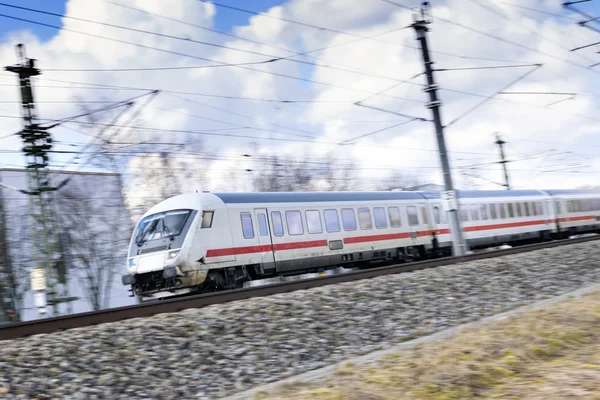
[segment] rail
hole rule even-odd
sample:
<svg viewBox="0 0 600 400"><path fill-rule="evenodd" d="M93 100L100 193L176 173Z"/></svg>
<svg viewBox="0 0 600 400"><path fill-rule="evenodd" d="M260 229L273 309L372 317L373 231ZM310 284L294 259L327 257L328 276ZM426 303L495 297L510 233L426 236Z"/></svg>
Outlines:
<svg viewBox="0 0 600 400"><path fill-rule="evenodd" d="M157 314L178 312L189 308L198 308L256 297L260 297L329 285L366 279L386 275L410 272L471 261L486 259L567 245L600 240L600 234L572 239L567 239L521 246L507 249L488 251L456 257L449 257L406 264L400 264L347 272L343 274L326 276L246 288L214 293L197 295L117 308L21 322L0 326L0 340L7 340L100 324L120 321L132 318L149 317Z"/></svg>

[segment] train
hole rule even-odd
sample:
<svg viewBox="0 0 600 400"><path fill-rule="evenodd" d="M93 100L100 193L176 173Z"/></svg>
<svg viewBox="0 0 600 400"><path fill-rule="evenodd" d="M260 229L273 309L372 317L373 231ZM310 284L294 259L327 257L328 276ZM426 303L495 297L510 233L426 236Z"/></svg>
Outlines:
<svg viewBox="0 0 600 400"><path fill-rule="evenodd" d="M391 263L400 263L452 255L452 244L447 211L448 207L442 192L389 191L385 192L340 192L190 193L174 196L156 204L142 216L132 235L127 256L126 274L122 276L122 283L130 288L131 295L146 300L240 288L248 281L322 271L338 268L364 268ZM553 240L569 235L600 231L600 190L510 190L456 191L461 229L470 248Z"/></svg>

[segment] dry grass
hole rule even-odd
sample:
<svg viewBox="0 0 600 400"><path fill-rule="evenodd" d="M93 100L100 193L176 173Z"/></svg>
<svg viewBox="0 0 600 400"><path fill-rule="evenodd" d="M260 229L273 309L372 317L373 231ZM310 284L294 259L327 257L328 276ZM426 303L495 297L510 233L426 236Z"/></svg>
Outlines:
<svg viewBox="0 0 600 400"><path fill-rule="evenodd" d="M286 399L355 400L421 399L444 400L480 398L489 399L600 399L600 292L579 299L566 301L548 308L521 314L483 327L463 332L448 341L426 344L388 356L376 362L358 366L347 364L338 369L334 375L322 382L285 385L269 393L257 393L254 398L262 400Z"/></svg>

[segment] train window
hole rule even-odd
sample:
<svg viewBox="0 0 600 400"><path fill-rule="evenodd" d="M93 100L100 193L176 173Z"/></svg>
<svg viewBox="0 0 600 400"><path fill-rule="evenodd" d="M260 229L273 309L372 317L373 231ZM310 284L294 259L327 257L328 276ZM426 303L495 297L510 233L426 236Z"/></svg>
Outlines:
<svg viewBox="0 0 600 400"><path fill-rule="evenodd" d="M392 228L397 228L401 227L401 218L400 211L398 207L388 207L388 212L390 220L390 224Z"/></svg>
<svg viewBox="0 0 600 400"><path fill-rule="evenodd" d="M501 219L505 219L506 217L506 208L505 203L498 203L499 217Z"/></svg>
<svg viewBox="0 0 600 400"><path fill-rule="evenodd" d="M277 211L276 211L271 212L271 213L273 229L273 233L274 235L279 237L284 235L284 231L281 213Z"/></svg>
<svg viewBox="0 0 600 400"><path fill-rule="evenodd" d="M498 218L497 209L497 205L494 203L489 205L490 207L490 215L491 219L496 219Z"/></svg>
<svg viewBox="0 0 600 400"><path fill-rule="evenodd" d="M462 222L466 222L470 220L469 219L467 205L465 205L460 208L460 217Z"/></svg>
<svg viewBox="0 0 600 400"><path fill-rule="evenodd" d="M529 202L525 202L524 205L524 209L526 217L527 216L531 216L531 211L530 213L529 204L530 206Z"/></svg>
<svg viewBox="0 0 600 400"><path fill-rule="evenodd" d="M433 212L435 223L439 225L441 223L440 212L438 205L433 207Z"/></svg>
<svg viewBox="0 0 600 400"><path fill-rule="evenodd" d="M377 229L383 229L387 228L387 219L385 211L385 208L381 207L374 207L373 210L373 214L375 222L375 225Z"/></svg>
<svg viewBox="0 0 600 400"><path fill-rule="evenodd" d="M535 202L531 202L530 205L531 215L534 216L538 215L537 208L536 209L536 204Z"/></svg>
<svg viewBox="0 0 600 400"><path fill-rule="evenodd" d="M295 211L286 211L285 214L287 225L289 235L301 235L304 233L303 228L302 219L300 211L293 210Z"/></svg>
<svg viewBox="0 0 600 400"><path fill-rule="evenodd" d="M265 214L263 213L258 213L257 216L259 231L259 235L262 236L269 236L268 232L267 219Z"/></svg>
<svg viewBox="0 0 600 400"><path fill-rule="evenodd" d="M249 239L254 238L254 232L252 222L251 214L249 213L241 213L241 220L243 235L244 238Z"/></svg>
<svg viewBox="0 0 600 400"><path fill-rule="evenodd" d="M486 220L488 219L488 215L487 206L486 204L480 204L480 212L481 218L482 220Z"/></svg>
<svg viewBox="0 0 600 400"><path fill-rule="evenodd" d="M559 215L561 212L561 202L557 200L555 203L556 207L556 211Z"/></svg>
<svg viewBox="0 0 600 400"><path fill-rule="evenodd" d="M360 228L363 230L368 230L373 228L373 225L370 210L367 208L359 208L358 211L358 216Z"/></svg>
<svg viewBox="0 0 600 400"><path fill-rule="evenodd" d="M476 221L479 220L478 211L478 206L475 204L470 204L469 207L470 213L470 217L472 221Z"/></svg>
<svg viewBox="0 0 600 400"><path fill-rule="evenodd" d="M427 210L425 206L421 206L422 218L424 224L427 225L429 224L429 220Z"/></svg>
<svg viewBox="0 0 600 400"><path fill-rule="evenodd" d="M513 203L509 203L507 204L508 208L508 214L509 218L511 218L515 217L514 207Z"/></svg>
<svg viewBox="0 0 600 400"><path fill-rule="evenodd" d="M522 207L521 203L516 202L515 205L515 216L517 217L521 217L523 215L521 206Z"/></svg>
<svg viewBox="0 0 600 400"><path fill-rule="evenodd" d="M541 202L537 202L536 204L537 208L537 214L535 215L543 216L544 214L543 206Z"/></svg>
<svg viewBox="0 0 600 400"><path fill-rule="evenodd" d="M340 230L340 225L337 210L333 209L327 209L329 210L324 210L324 216L327 232L339 232Z"/></svg>
<svg viewBox="0 0 600 400"><path fill-rule="evenodd" d="M345 231L352 231L357 229L355 214L353 209L341 209L343 225Z"/></svg>
<svg viewBox="0 0 600 400"><path fill-rule="evenodd" d="M322 233L322 226L321 221L320 214L318 210L310 210L305 212L306 219L307 225L307 229L310 234Z"/></svg>
<svg viewBox="0 0 600 400"><path fill-rule="evenodd" d="M207 228L211 228L213 219L214 211L203 211L202 218L201 229Z"/></svg>
<svg viewBox="0 0 600 400"><path fill-rule="evenodd" d="M417 209L415 206L407 206L406 209L408 220L410 226L415 226L419 224Z"/></svg>

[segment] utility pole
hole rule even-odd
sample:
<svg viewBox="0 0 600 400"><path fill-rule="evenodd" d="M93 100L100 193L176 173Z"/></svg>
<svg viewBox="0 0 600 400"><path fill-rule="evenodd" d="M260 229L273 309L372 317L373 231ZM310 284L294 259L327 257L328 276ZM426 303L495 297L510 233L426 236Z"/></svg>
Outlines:
<svg viewBox="0 0 600 400"><path fill-rule="evenodd" d="M432 22L428 19L429 9L429 2L423 2L421 6L420 12L415 13L414 18L415 20L412 26L415 30L417 35L417 40L420 42L427 81L427 85L424 90L429 93L430 101L426 106L432 110L440 158L444 176L445 190L443 194L444 208L448 213L453 244L453 252L455 256L464 255L468 250L466 241L464 239L459 216L459 206L456 194L453 185L442 125L440 111L441 103L438 99L437 94L437 86L434 81L432 65L428 47L426 34L428 30L427 25Z"/></svg>
<svg viewBox="0 0 600 400"><path fill-rule="evenodd" d="M509 178L508 173L507 166L506 164L511 161L506 160L504 151L504 147L503 147L506 142L501 139L500 135L497 131L496 134L496 142L495 142L499 147L500 155L501 159L500 163L502 164L504 172L505 182L506 183L502 186L505 186L507 191L511 189L509 182Z"/></svg>
<svg viewBox="0 0 600 400"><path fill-rule="evenodd" d="M52 146L52 139L47 127L39 126L31 83L31 77L40 75L40 70L35 67L35 60L26 58L25 51L23 44L17 44L16 49L20 64L4 68L18 75L21 90L22 108L24 123L24 129L19 133L24 143L23 151L26 156L29 182L27 191L21 191L30 196L30 214L33 220L32 225L31 249L36 267L31 273L31 287L35 294L36 305L40 314L47 314L46 304L52 306L54 315L59 315L59 303L75 300L65 296L68 290L67 286L66 271L61 268L58 258L55 223L55 213L52 201L52 193L59 188L50 186L48 170L49 160L48 152ZM59 284L63 284L62 293L59 294Z"/></svg>

